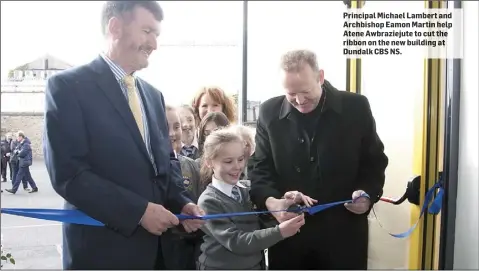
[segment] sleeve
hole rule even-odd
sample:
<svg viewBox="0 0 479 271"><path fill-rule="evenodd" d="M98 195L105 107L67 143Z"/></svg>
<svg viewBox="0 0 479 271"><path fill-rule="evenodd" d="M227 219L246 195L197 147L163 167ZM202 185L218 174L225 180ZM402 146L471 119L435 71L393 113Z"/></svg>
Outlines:
<svg viewBox="0 0 479 271"><path fill-rule="evenodd" d="M94 173L88 160L89 152L89 145L85 127L85 123L80 105L71 87L65 80L58 76L54 76L48 80L45 96L44 156L46 165L54 190L67 201L91 217L101 222L106 226L113 229L126 236L131 236L137 228L138 224L146 209L148 202L145 198L118 185L113 182Z"/></svg>
<svg viewBox="0 0 479 271"><path fill-rule="evenodd" d="M230 218L221 218L219 219L206 220L203 231L215 239L219 243L234 254L243 255L247 255L259 252L270 247L283 239L279 229L279 225L274 227L247 232L238 229ZM221 202L211 197L201 197L198 205L209 215L218 214L222 213Z"/></svg>
<svg viewBox="0 0 479 271"><path fill-rule="evenodd" d="M195 202L197 202L199 197L203 191L202 192L202 187L200 175L200 170L199 166L197 162L193 160L190 160L190 164L192 172L192 180L191 180L193 187L193 193L195 198Z"/></svg>
<svg viewBox="0 0 479 271"><path fill-rule="evenodd" d="M18 152L18 157L23 158L27 156L25 155L27 155L30 150L31 152L31 147L29 143L24 143L19 153Z"/></svg>
<svg viewBox="0 0 479 271"><path fill-rule="evenodd" d="M366 97L362 97L364 98L365 126L365 132L362 140L360 166L358 190L362 190L369 194L373 203L378 202L383 193L383 189L385 181L385 170L388 164L388 158L384 152L384 146L379 137L376 131L376 126L374 118L371 111L370 105Z"/></svg>
<svg viewBox="0 0 479 271"><path fill-rule="evenodd" d="M265 202L268 197L280 198L283 196L278 190L276 180L277 180L276 173L272 156L272 152L268 133L262 122L261 113L257 122L256 134L255 138L256 146L255 151L248 161L248 168L247 166L248 177L251 181L251 187L250 194L253 202L259 209L266 209Z"/></svg>
<svg viewBox="0 0 479 271"><path fill-rule="evenodd" d="M185 205L192 202L188 195L188 193L183 183L183 178L181 170L181 165L174 152L173 148L170 143L168 146L170 149L170 170L168 175L170 180L168 188L168 199L167 201L171 211L174 213L181 212L181 211ZM166 117L165 104L163 95L160 93L161 100L163 112L162 116L164 119L163 123L168 123ZM165 128L167 132L169 127L162 127L164 131Z"/></svg>

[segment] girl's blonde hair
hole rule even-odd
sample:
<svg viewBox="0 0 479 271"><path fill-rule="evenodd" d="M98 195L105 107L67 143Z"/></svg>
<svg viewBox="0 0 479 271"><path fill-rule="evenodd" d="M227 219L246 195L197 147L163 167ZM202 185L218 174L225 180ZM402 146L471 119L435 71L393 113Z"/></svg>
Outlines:
<svg viewBox="0 0 479 271"><path fill-rule="evenodd" d="M241 125L231 125L233 126L229 126L244 140L242 141L247 141L247 143L249 143L251 147L251 151L254 152L255 148L255 130L252 128L247 126Z"/></svg>
<svg viewBox="0 0 479 271"><path fill-rule="evenodd" d="M242 140L238 134L234 131L228 128L219 130L215 131L209 135L206 139L204 143L203 150L203 154L201 158L200 178L203 185L206 185L210 183L213 175L213 170L207 166L207 161L217 158L219 152L224 145L225 144L235 142L241 143Z"/></svg>

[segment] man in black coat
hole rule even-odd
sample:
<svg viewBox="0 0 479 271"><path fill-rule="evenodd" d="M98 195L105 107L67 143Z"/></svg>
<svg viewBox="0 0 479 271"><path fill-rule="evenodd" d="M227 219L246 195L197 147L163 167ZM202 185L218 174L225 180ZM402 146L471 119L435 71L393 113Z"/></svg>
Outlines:
<svg viewBox="0 0 479 271"><path fill-rule="evenodd" d="M256 140L256 149L248 164L248 174L252 183L251 196L253 201L259 208L273 210L286 209L292 203L283 198L284 192L294 190L302 192L322 203L345 200L353 198L355 203L335 207L306 218L306 223L298 234L279 243L268 250L269 269L367 269L368 233L368 221L367 216L373 204L377 202L382 195L388 158L384 153L384 147L376 132L375 122L367 99L363 96L335 89L330 83L324 80L324 71L319 69L315 54L305 50L287 52L282 58L283 84L287 95L269 99L261 105L257 123ZM284 221L297 214L284 212L273 214L278 222ZM369 194L370 198L358 196L365 193Z"/></svg>
<svg viewBox="0 0 479 271"><path fill-rule="evenodd" d="M5 137L0 141L1 157L1 163L0 167L2 182L6 182L6 180L7 166L10 158L9 156L11 152L9 143L7 137Z"/></svg>

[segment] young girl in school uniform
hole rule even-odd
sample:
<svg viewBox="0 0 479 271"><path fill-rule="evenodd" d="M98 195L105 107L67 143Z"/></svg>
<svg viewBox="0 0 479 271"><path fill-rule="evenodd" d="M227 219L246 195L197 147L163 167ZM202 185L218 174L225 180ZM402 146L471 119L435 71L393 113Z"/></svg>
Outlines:
<svg viewBox="0 0 479 271"><path fill-rule="evenodd" d="M227 218L207 220L202 230L205 234L204 242L201 246L201 254L198 261L198 267L203 270L212 269L233 269L254 270L263 269L263 251L285 238L295 235L304 223L304 215L301 214L276 226L260 230L259 218L255 215L241 216ZM250 201L248 188L238 180L244 168L244 142L230 127L212 133L206 138L203 151L203 161L201 171L202 179L208 178L210 182L198 200L198 204L208 215L215 214L252 211L252 205Z"/></svg>

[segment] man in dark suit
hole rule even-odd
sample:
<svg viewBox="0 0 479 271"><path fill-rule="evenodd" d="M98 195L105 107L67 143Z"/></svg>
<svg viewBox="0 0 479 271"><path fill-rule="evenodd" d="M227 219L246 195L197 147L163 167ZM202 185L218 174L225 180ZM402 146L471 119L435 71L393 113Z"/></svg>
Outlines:
<svg viewBox="0 0 479 271"><path fill-rule="evenodd" d="M102 28L108 44L107 50L90 63L59 73L48 80L46 95L44 151L47 168L55 191L66 200L65 209L79 209L91 217L103 223L106 227L98 227L64 223L63 261L64 269L159 269L163 267L161 256L160 235L168 229L180 223L173 213L180 212L192 215L201 215L205 213L191 202L184 187L179 163L175 156L168 135L168 126L165 114L165 103L162 93L146 82L134 76L134 72L147 67L149 55L157 48L157 38L159 34L159 24L163 18L162 10L156 1L107 1L102 12ZM181 223L187 232L195 231L204 223L199 220L186 220Z"/></svg>
<svg viewBox="0 0 479 271"><path fill-rule="evenodd" d="M7 170L7 166L9 162L11 150L10 149L10 143L8 140L6 136L0 141L1 151L1 170L0 168L1 174L2 182L6 182Z"/></svg>
<svg viewBox="0 0 479 271"><path fill-rule="evenodd" d="M261 105L256 132L256 149L248 164L248 174L252 183L251 196L254 203L260 208L272 210L283 210L291 205L291 200L283 198L285 192L294 190L302 192L322 203L344 200L353 197L354 202L343 207L335 207L306 218L306 223L298 234L268 249L269 269L367 269L368 233L368 224L367 215L373 203L377 202L382 194L385 178L385 169L388 163L383 146L376 132L375 123L368 101L364 96L337 90L324 79L324 71L319 69L315 54L306 50L297 50L286 53L282 58L283 84L287 95L270 99ZM280 222L290 218L295 213L274 213L275 218ZM358 196L365 193L369 195L370 199Z"/></svg>
<svg viewBox="0 0 479 271"><path fill-rule="evenodd" d="M21 130L17 134L17 141L18 143L15 148L12 152L11 160L16 162L17 167L12 184L12 189L4 189L8 192L14 194L18 191L21 182L22 182L24 190L28 191L28 183L33 188L28 193L34 193L38 192L38 188L31 175L30 168L33 162L33 157L31 145L31 142L25 135Z"/></svg>

